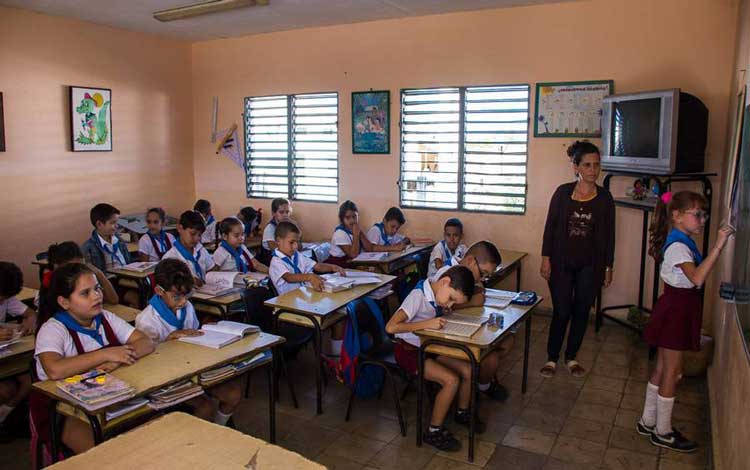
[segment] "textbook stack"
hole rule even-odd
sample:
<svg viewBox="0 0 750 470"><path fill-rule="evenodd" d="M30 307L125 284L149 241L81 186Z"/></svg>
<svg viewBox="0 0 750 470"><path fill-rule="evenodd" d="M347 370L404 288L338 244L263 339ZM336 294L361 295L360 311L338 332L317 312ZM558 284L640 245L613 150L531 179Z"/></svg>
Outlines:
<svg viewBox="0 0 750 470"><path fill-rule="evenodd" d="M150 394L149 397L150 402L149 405L153 410L159 410L170 407L203 394L203 390L200 386L189 381L166 387Z"/></svg>
<svg viewBox="0 0 750 470"><path fill-rule="evenodd" d="M92 411L126 400L135 394L135 389L124 381L104 372L98 370L94 370L87 373L70 377L64 380L56 382L58 389L78 401L85 410Z"/></svg>
<svg viewBox="0 0 750 470"><path fill-rule="evenodd" d="M254 356L238 362L216 369L202 373L199 377L199 383L203 386L210 386L227 378L239 374L252 367L261 363L270 361L272 357L271 351L265 351Z"/></svg>

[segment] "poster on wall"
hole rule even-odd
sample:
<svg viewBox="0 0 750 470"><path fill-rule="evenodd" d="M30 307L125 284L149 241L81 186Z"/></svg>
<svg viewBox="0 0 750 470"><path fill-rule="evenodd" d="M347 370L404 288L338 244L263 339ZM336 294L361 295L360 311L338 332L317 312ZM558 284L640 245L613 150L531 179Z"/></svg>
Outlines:
<svg viewBox="0 0 750 470"><path fill-rule="evenodd" d="M614 84L613 80L595 81L559 82L537 83L536 88L534 137L601 137L602 100L614 92Z"/></svg>
<svg viewBox="0 0 750 470"><path fill-rule="evenodd" d="M380 91L352 92L352 154L390 154L390 90Z"/></svg>
<svg viewBox="0 0 750 470"><path fill-rule="evenodd" d="M3 102L3 94L4 93L0 92L0 152L5 152L6 149L5 144L4 115Z"/></svg>
<svg viewBox="0 0 750 470"><path fill-rule="evenodd" d="M70 86L70 107L72 151L76 152L95 151L112 151L111 89Z"/></svg>

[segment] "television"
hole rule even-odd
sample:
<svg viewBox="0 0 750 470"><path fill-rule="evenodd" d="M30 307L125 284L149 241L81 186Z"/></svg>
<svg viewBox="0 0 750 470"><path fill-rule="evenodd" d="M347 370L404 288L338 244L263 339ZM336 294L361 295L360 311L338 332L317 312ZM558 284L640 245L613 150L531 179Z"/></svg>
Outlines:
<svg viewBox="0 0 750 470"><path fill-rule="evenodd" d="M702 172L704 168L704 161L707 138L708 109L697 97L674 88L670 89L609 96L603 99L602 122L602 169L607 170L659 175Z"/></svg>

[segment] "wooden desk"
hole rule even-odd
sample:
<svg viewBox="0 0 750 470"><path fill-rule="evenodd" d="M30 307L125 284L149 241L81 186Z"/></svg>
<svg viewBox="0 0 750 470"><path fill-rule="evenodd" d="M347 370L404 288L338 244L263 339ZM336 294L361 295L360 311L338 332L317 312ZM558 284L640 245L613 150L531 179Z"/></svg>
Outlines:
<svg viewBox="0 0 750 470"><path fill-rule="evenodd" d="M253 237L251 238L246 238L245 241L245 246L252 251L252 250L256 250L262 246L262 237Z"/></svg>
<svg viewBox="0 0 750 470"><path fill-rule="evenodd" d="M133 324L137 315L142 311L131 307L120 304L104 304L103 309L111 312L115 314L122 319L129 323Z"/></svg>
<svg viewBox="0 0 750 470"><path fill-rule="evenodd" d="M47 258L39 260L35 260L31 262L32 265L36 265L38 268L38 275L40 283L41 283L44 272L49 266L49 262Z"/></svg>
<svg viewBox="0 0 750 470"><path fill-rule="evenodd" d="M120 268L116 268L107 270L107 274L114 275L117 279L120 286L134 289L138 292L140 309L145 307L152 293L150 277L154 273L155 265L154 268L141 272Z"/></svg>
<svg viewBox="0 0 750 470"><path fill-rule="evenodd" d="M34 351L35 345L35 335L30 335L21 338L21 341L12 345L7 348L11 352L7 355L0 357L0 380L22 374L28 371Z"/></svg>
<svg viewBox="0 0 750 470"><path fill-rule="evenodd" d="M224 318L228 316L230 306L242 300L242 294L238 292L227 294L227 295L216 297L203 297L199 294L195 294L189 299L194 306L196 312L217 316Z"/></svg>
<svg viewBox="0 0 750 470"><path fill-rule="evenodd" d="M504 318L502 328L492 329L485 324L471 337L465 337L449 335L436 331L419 330L414 333L420 337L420 346L418 354L419 379L418 384L417 419L417 430L422 430L424 378L423 374L425 357L425 353L433 353L457 358L463 360L468 360L471 365L471 373L470 416L475 417L476 413L479 373L481 360L495 348L503 338L515 330L521 321L525 320L524 365L522 379L522 394L526 392L527 382L532 312L543 300L540 296L535 304L528 306L511 305L502 310L479 307L460 309L461 314L489 317L491 312L500 312ZM469 441L468 458L469 462L473 462L474 454L474 420L472 419L469 429ZM422 446L422 432L417 432L417 447Z"/></svg>
<svg viewBox="0 0 750 470"><path fill-rule="evenodd" d="M38 290L33 288L23 287L20 293L15 296L17 300L21 301L29 307L34 309L34 305L33 303L35 299L39 292Z"/></svg>
<svg viewBox="0 0 750 470"><path fill-rule="evenodd" d="M321 352L322 332L344 318L346 314L343 310L348 303L363 297L396 279L394 276L382 274L372 274L380 278L381 282L376 284L360 285L347 290L334 293L317 292L310 287L304 286L266 301L265 305L274 308L274 314L277 321L282 321L314 329L314 350L315 356L320 362ZM321 365L316 370L316 410L317 414L322 414L322 388Z"/></svg>
<svg viewBox="0 0 750 470"><path fill-rule="evenodd" d="M213 469L279 469L326 470L324 466L308 460L298 454L226 427L216 425L181 412L175 412L159 418L91 449L84 453L70 458L49 467L50 470L100 470L103 466L110 470L129 470L147 468L166 468L174 470Z"/></svg>
<svg viewBox="0 0 750 470"><path fill-rule="evenodd" d="M404 251L396 252L390 252L387 257L381 260L371 261L350 261L349 264L356 268L366 270L376 270L384 274L390 274L399 269L409 266L415 262L413 256L427 252L428 254L437 243L431 243L411 246Z"/></svg>
<svg viewBox="0 0 750 470"><path fill-rule="evenodd" d="M521 271L522 265L521 261L528 255L526 252L521 252L509 250L499 250L502 258L502 263L496 272L491 275L484 283L485 287L493 287L506 278L512 273L516 272L516 291L521 291L520 282L521 284Z"/></svg>
<svg viewBox="0 0 750 470"><path fill-rule="evenodd" d="M218 350L178 341L169 341L159 344L153 353L138 360L134 365L121 367L113 371L112 375L123 380L136 389L135 397L143 397L165 386L191 379L198 384L198 376L202 373L274 348L284 342L285 338L260 332L248 336L239 341ZM117 407L117 404L106 406L94 411L88 411L81 407L78 402L59 390L54 381L49 380L32 384L36 390L48 396L58 403L57 412L89 422L93 430L95 443L101 443L105 434L109 435L128 421L145 413L143 408L108 422L105 415L106 411ZM268 361L270 433L270 441L275 443L275 384L273 378L273 361ZM226 379L227 381L238 376L234 375ZM239 374L248 373L251 368Z"/></svg>

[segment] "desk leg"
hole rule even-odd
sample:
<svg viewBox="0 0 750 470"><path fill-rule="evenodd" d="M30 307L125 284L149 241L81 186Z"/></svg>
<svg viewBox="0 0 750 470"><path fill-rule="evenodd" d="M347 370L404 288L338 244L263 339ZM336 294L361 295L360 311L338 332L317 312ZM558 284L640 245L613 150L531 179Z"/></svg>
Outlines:
<svg viewBox="0 0 750 470"><path fill-rule="evenodd" d="M50 423L50 449L51 463L56 463L59 454L58 445L58 439L57 412L56 410L58 402L53 400L51 401L49 413L50 413L49 419ZM40 469L42 462L36 462ZM43 455L42 458L43 461Z"/></svg>
<svg viewBox="0 0 750 470"><path fill-rule="evenodd" d="M88 419L92 429L94 440L94 446L101 444L103 441L103 434L101 426L97 417L87 414Z"/></svg>
<svg viewBox="0 0 750 470"><path fill-rule="evenodd" d="M417 407L416 440L417 447L422 447L423 417L423 403L424 381L424 355L425 353L423 345L418 350L418 362Z"/></svg>
<svg viewBox="0 0 750 470"><path fill-rule="evenodd" d="M528 367L529 357L530 341L531 331L532 315L530 312L527 316L525 323L525 333L524 356L524 364L522 378L522 393L525 394L527 389Z"/></svg>
<svg viewBox="0 0 750 470"><path fill-rule="evenodd" d="M272 359L267 369L267 375L269 387L269 394L268 398L269 402L269 441L272 445L276 443L276 424L275 413L276 391L276 380L275 365L277 353L278 353L277 348L272 348Z"/></svg>
<svg viewBox="0 0 750 470"><path fill-rule="evenodd" d="M316 319L311 317L307 317L312 321L314 328L314 349L316 365L316 414L320 415L323 413L322 402L322 370L323 364L321 359L322 349L322 334L320 326Z"/></svg>
<svg viewBox="0 0 750 470"><path fill-rule="evenodd" d="M469 433L469 438L468 459L469 463L474 463L475 426L478 413L478 388L479 368L479 364L471 353L468 357L470 361L471 369L471 385L469 409L470 418Z"/></svg>
<svg viewBox="0 0 750 470"><path fill-rule="evenodd" d="M522 270L522 266L520 262L521 261L519 261L516 266L516 291L520 293L520 289Z"/></svg>

